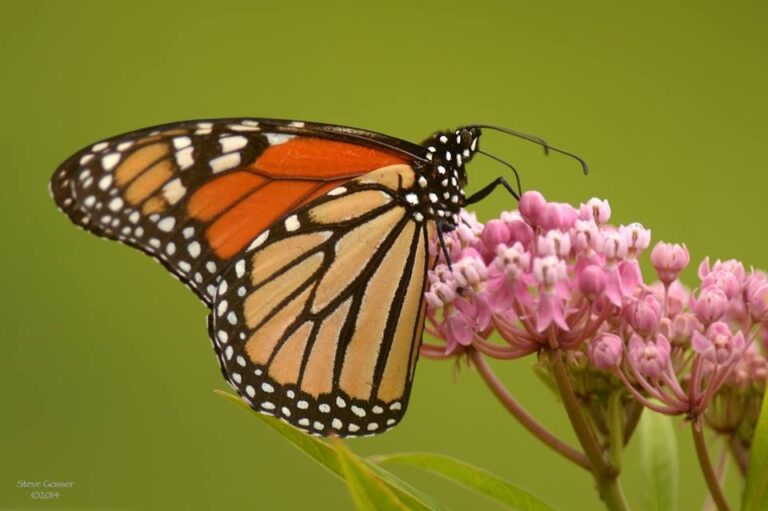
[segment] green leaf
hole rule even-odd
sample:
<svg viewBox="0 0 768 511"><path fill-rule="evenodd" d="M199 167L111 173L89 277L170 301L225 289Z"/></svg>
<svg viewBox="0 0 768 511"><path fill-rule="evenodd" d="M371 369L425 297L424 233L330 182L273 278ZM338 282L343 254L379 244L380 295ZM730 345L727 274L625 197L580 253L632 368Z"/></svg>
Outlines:
<svg viewBox="0 0 768 511"><path fill-rule="evenodd" d="M742 508L742 511L758 511L768 509L768 399L763 399L762 407L752 442L751 453Z"/></svg>
<svg viewBox="0 0 768 511"><path fill-rule="evenodd" d="M345 475L336 450L325 442L315 437L310 436L291 426L275 418L254 411L238 397L226 392L216 390L215 393L251 413L282 436L289 442L324 468L344 481ZM444 511L444 507L389 472L364 460L359 459L363 463L381 479L386 485L390 487L399 500L406 504L408 509L419 511Z"/></svg>
<svg viewBox="0 0 768 511"><path fill-rule="evenodd" d="M677 443L672 418L646 409L640 420L639 429L639 437L641 452L641 509L651 511L672 511L677 509L678 478L679 476Z"/></svg>
<svg viewBox="0 0 768 511"><path fill-rule="evenodd" d="M366 465L361 459L356 456L339 440L335 439L334 444L351 496L357 510L362 511L407 511L408 507L397 497L390 487L371 470Z"/></svg>
<svg viewBox="0 0 768 511"><path fill-rule="evenodd" d="M427 470L448 479L461 484L519 511L555 511L552 507L526 491L509 483L487 471L447 456L424 453L399 453L374 457L368 459L377 463L395 463L413 466Z"/></svg>

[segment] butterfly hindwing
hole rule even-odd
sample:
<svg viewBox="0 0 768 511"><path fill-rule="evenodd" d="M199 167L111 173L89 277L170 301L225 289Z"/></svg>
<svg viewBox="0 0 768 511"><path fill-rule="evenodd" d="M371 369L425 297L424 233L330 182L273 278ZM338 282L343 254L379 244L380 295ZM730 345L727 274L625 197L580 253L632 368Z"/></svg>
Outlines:
<svg viewBox="0 0 768 511"><path fill-rule="evenodd" d="M403 189L414 185L415 171L409 166L397 163L352 180L303 206L289 217L272 225L238 256L221 276L212 308L211 333L226 377L246 401L259 411L274 415L314 434L346 436L373 434L390 428L400 421L406 407L424 320L423 294L427 265L427 224L416 220L410 204L403 200Z"/></svg>
<svg viewBox="0 0 768 511"><path fill-rule="evenodd" d="M404 163L408 159L389 148L402 142L382 137L366 140L367 132L345 131L337 127L294 122L253 119L225 119L213 121L190 121L132 132L97 143L73 155L55 173L51 183L51 191L57 203L74 223L100 236L121 241L154 256L210 305L218 276L234 255L241 251L269 226L295 209L350 179L385 165Z"/></svg>

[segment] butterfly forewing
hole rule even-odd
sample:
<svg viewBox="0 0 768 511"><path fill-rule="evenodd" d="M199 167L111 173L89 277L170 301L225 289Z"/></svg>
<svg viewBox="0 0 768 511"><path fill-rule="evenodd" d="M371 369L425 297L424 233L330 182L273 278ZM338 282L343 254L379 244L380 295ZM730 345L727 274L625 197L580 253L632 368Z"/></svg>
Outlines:
<svg viewBox="0 0 768 511"><path fill-rule="evenodd" d="M324 133L322 125L242 119L180 123L134 132L100 142L81 151L69 159L57 170L51 183L52 193L57 203L75 223L103 237L119 240L152 255L210 304L219 274L233 257L276 221L306 203L350 179L385 165L405 162L404 157L374 144L352 143L329 127Z"/></svg>
<svg viewBox="0 0 768 511"><path fill-rule="evenodd" d="M257 237L248 249L235 258L217 286L211 321L211 333L226 377L250 405L260 411L274 415L314 434L349 436L378 433L398 423L406 407L424 318L423 294L427 265L427 224L416 221L409 206L402 198L404 189L412 186L416 176L410 165L390 165L346 183L307 204Z"/></svg>

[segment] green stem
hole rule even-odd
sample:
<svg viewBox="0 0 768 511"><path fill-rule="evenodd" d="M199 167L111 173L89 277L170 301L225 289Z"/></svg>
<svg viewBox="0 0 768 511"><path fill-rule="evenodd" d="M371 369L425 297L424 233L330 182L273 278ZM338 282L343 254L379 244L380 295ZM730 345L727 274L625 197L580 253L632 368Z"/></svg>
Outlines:
<svg viewBox="0 0 768 511"><path fill-rule="evenodd" d="M719 511L730 511L730 508L724 496L711 462L703 432L703 427L699 418L693 422L691 429L698 459L706 482L713 500Z"/></svg>
<svg viewBox="0 0 768 511"><path fill-rule="evenodd" d="M609 511L627 511L629 508L618 481L618 473L615 468L607 463L599 446L594 434L582 412L563 361L563 352L558 349L550 351L550 360L553 375L568 416L575 433L592 465L592 470L598 489L599 494Z"/></svg>
<svg viewBox="0 0 768 511"><path fill-rule="evenodd" d="M620 472L622 467L622 458L624 443L624 431L625 427L624 420L624 412L622 400L624 393L623 388L613 392L608 399L608 405L607 414L609 434L609 457L611 464L617 472Z"/></svg>

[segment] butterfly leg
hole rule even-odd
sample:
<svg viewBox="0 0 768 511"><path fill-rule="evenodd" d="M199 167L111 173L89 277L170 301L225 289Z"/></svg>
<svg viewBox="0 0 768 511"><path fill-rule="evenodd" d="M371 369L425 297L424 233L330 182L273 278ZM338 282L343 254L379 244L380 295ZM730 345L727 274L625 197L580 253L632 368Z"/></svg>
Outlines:
<svg viewBox="0 0 768 511"><path fill-rule="evenodd" d="M478 191L474 193L465 199L465 204L473 204L478 202L486 197L496 189L500 185L504 187L518 202L520 198L518 194L506 180L502 177L499 177Z"/></svg>
<svg viewBox="0 0 768 511"><path fill-rule="evenodd" d="M455 230L456 225L451 222L443 220L436 221L438 240L443 254L449 269L452 270L452 261L444 238L444 234Z"/></svg>

